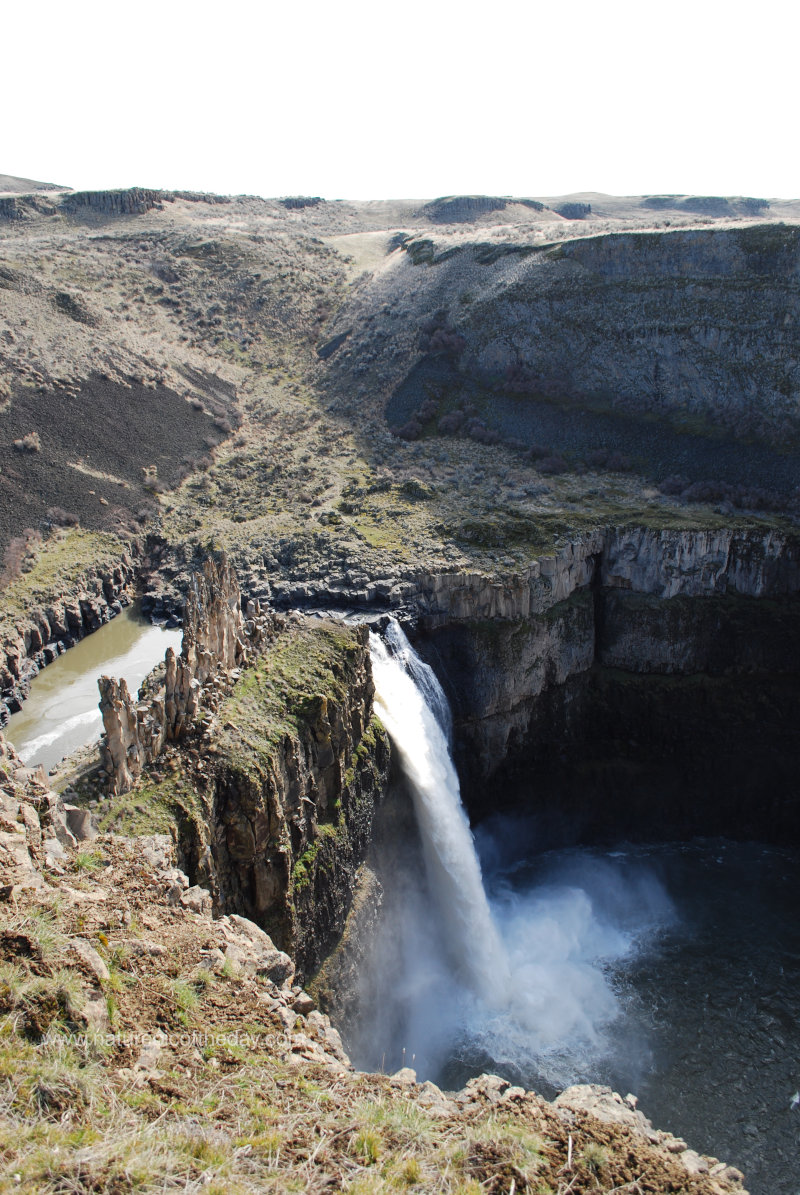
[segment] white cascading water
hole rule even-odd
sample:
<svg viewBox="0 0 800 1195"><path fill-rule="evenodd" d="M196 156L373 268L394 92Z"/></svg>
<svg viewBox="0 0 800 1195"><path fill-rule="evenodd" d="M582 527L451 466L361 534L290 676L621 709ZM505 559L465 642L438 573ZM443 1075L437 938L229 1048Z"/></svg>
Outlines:
<svg viewBox="0 0 800 1195"><path fill-rule="evenodd" d="M428 880L456 969L475 994L492 1006L502 1007L508 999L510 974L506 955L491 914L482 881L481 870L467 818L461 802L459 783L449 750L450 712L446 697L433 671L416 656L397 622L391 620L384 640L372 633L370 641L377 710L397 750L411 788L423 849Z"/></svg>
<svg viewBox="0 0 800 1195"><path fill-rule="evenodd" d="M530 1076L534 1071L561 1086L592 1076L592 1063L606 1048L605 1030L616 1018L620 1008L606 969L631 951L640 936L671 917L667 896L653 877L620 861L594 861L582 855L562 863L536 884L517 890L501 873L494 876L492 899L488 897L450 753L451 719L448 702L432 669L417 657L398 624L392 620L382 637L370 635L377 710L393 742L413 798L426 876L419 877L408 841L396 839L390 873L383 876L385 895L383 927L361 981L370 1006L351 1043L362 1067L382 1066L388 1056L398 1065L409 1055L424 1074L438 1077L449 1059L475 1057L481 1069L490 1064L499 1072ZM489 840L518 836L512 820L501 820Z"/></svg>

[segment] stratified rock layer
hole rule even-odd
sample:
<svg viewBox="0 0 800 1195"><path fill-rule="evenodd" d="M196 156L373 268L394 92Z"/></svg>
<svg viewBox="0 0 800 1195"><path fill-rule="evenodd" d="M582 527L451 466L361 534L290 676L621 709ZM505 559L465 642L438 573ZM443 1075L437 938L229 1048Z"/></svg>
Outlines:
<svg viewBox="0 0 800 1195"><path fill-rule="evenodd" d="M313 687L310 693L280 698L276 721L286 729L277 734L259 720L259 710L268 708L269 698L250 688L244 709L237 689L221 711L227 728L219 737L214 779L208 794L209 836L207 847L220 907L255 918L296 960L301 973L309 975L338 940L353 898L359 869L370 844L375 813L386 792L390 759L388 738L372 713L373 685L367 629L297 623L289 627L262 659L266 671L286 675L280 655L294 649L297 659L314 657L315 665L301 675L301 683Z"/></svg>
<svg viewBox="0 0 800 1195"><path fill-rule="evenodd" d="M800 834L800 813L793 798L793 760L798 749L797 712L800 707L800 543L776 532L686 532L625 528L585 536L519 575L497 580L475 575L422 576L403 596L419 613L420 649L441 675L456 715L458 760L467 802L477 816L503 805L551 814L559 822L553 833L572 837L720 832L771 838Z"/></svg>

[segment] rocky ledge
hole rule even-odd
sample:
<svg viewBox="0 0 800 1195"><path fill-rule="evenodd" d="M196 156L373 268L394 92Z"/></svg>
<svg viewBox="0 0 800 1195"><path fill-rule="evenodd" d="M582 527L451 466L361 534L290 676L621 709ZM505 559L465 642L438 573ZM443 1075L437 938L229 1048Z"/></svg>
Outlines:
<svg viewBox="0 0 800 1195"><path fill-rule="evenodd" d="M797 746L796 711L800 657L800 539L773 531L672 531L632 527L578 537L518 575L497 579L479 575L427 575L408 585L402 597L417 628L418 648L439 674L454 708L458 764L465 798L474 816L486 815L499 805L556 814L579 835L678 835L733 832L773 841L800 834L791 778ZM757 727L750 711L760 709Z"/></svg>
<svg viewBox="0 0 800 1195"><path fill-rule="evenodd" d="M711 531L669 530L633 526L607 529L573 537L551 555L541 557L519 573L494 577L481 573L423 573L396 586L391 595L393 602L416 614L426 631L454 621L485 619L513 620L541 614L591 583L664 598L724 594L758 597L794 595L800 592L800 539L784 533L730 528Z"/></svg>
<svg viewBox="0 0 800 1195"><path fill-rule="evenodd" d="M258 925L238 914L214 917L212 895L179 868L171 835L133 837L105 834L50 850L53 802L44 801L39 778L26 773L7 746L1 744L2 862L17 870L0 903L0 1005L6 1026L0 1073L7 1080L0 1182L23 1192L120 1189L133 1177L140 1190L169 1184L229 1191L355 1189L382 1192L408 1185L429 1192L568 1190L672 1191L677 1195L744 1195L740 1172L651 1127L634 1100L597 1087L572 1087L551 1103L494 1075L481 1075L457 1092L445 1092L407 1068L392 1076L354 1072L336 1031L294 979L294 964Z"/></svg>

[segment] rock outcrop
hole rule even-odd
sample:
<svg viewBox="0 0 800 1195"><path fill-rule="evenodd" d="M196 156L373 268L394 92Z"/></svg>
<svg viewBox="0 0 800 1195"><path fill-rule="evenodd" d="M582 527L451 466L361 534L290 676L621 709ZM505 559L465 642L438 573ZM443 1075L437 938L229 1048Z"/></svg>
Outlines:
<svg viewBox="0 0 800 1195"><path fill-rule="evenodd" d="M666 598L682 595L694 597L730 594L753 597L782 597L800 593L800 539L782 533L728 528L712 531L655 530L643 527L621 527L576 536L549 556L542 556L522 572L499 577L459 572L422 575L394 586L389 600L418 614L426 630L466 620L517 620L539 615L597 580L602 586Z"/></svg>
<svg viewBox="0 0 800 1195"><path fill-rule="evenodd" d="M605 1124L623 1127L634 1137L646 1142L664 1155L680 1162L688 1175L696 1177L702 1175L738 1188L745 1179L737 1168L715 1158L702 1155L689 1148L684 1140L664 1131L655 1129L650 1121L637 1107L637 1099L630 1095L624 1099L609 1087L595 1084L578 1084L567 1088L552 1103L569 1120L588 1115Z"/></svg>
<svg viewBox="0 0 800 1195"><path fill-rule="evenodd" d="M0 197L0 220L23 220L31 218L37 215L54 215L58 209L52 201L41 196L28 194L30 195L6 196Z"/></svg>
<svg viewBox="0 0 800 1195"><path fill-rule="evenodd" d="M249 601L243 616L237 578L224 558L209 559L189 589L181 654L168 650L164 670L137 704L123 682L104 677L99 682L104 726L103 759L112 794L126 793L169 744L185 744L184 757L194 771L194 786L204 811L194 819L182 846L194 876L211 887L217 911L251 917L294 957L302 974L310 974L337 941L351 905L359 869L370 845L374 815L384 796L389 773L389 741L372 713L373 686L367 627L349 628L261 612L258 602Z"/></svg>
<svg viewBox="0 0 800 1195"><path fill-rule="evenodd" d="M476 575L424 576L400 587L406 607L417 613L420 651L438 671L455 711L459 761L466 799L476 815L489 813L499 800L531 809L559 803L574 833L644 833L736 831L770 838L800 834L800 813L791 801L791 759L798 745L796 727L800 665L800 541L780 533L747 531L682 532L622 527L580 538L518 575L496 580Z"/></svg>
<svg viewBox="0 0 800 1195"><path fill-rule="evenodd" d="M187 599L182 647L180 657L169 647L166 652L163 684L156 693L137 705L131 697L125 681L102 676L98 682L105 735L102 749L104 764L110 778L110 791L116 795L130 790L146 765L158 758L166 742L181 739L194 724L202 704L204 686L219 687L259 649L276 625L271 615L262 614L257 603L249 602L246 620L243 616L238 581L226 558L207 558L202 573L194 575Z"/></svg>
<svg viewBox="0 0 800 1195"><path fill-rule="evenodd" d="M32 769L25 766L12 745L0 733L0 899L9 899L27 889L40 889L46 885L41 870L47 868L54 873L60 873L67 850L75 848L79 843L97 836L89 810L64 802L62 795L51 790L43 767Z"/></svg>
<svg viewBox="0 0 800 1195"><path fill-rule="evenodd" d="M370 844L375 814L386 792L390 756L388 738L372 713L373 686L367 629L294 622L269 648L262 662L280 684L289 658L307 661L307 672L300 674L301 691L298 697L274 692L269 679L261 692L250 684L246 710L234 694L219 710L224 724L215 738L217 759L208 795L210 833L208 849L219 908L254 918L296 961L301 974L310 975L338 941L353 899L359 870ZM273 716L282 731L277 732L260 720L278 696Z"/></svg>
<svg viewBox="0 0 800 1195"><path fill-rule="evenodd" d="M450 240L417 239L341 309L331 333L350 327L349 355L332 358L332 372L342 393L362 382L365 361L388 390L407 383L419 359L415 331L447 302L463 347L449 385L466 389L479 382L492 393L515 393L519 419L524 418L525 399L549 398L604 410L643 412L692 427L705 420L726 427L738 438L751 432L779 445L787 433L798 436L797 308L800 279L800 230L794 225L773 224L749 227L614 233L544 244L517 239L455 244ZM442 201L447 220L475 219L461 200ZM409 312L405 329L377 314L398 309ZM466 305L454 301L468 294Z"/></svg>
<svg viewBox="0 0 800 1195"><path fill-rule="evenodd" d="M153 190L133 187L123 190L72 192L64 195L61 202L62 209L66 211L78 211L88 209L108 215L120 215L143 214L151 210L160 208L165 200L169 200L169 194Z"/></svg>

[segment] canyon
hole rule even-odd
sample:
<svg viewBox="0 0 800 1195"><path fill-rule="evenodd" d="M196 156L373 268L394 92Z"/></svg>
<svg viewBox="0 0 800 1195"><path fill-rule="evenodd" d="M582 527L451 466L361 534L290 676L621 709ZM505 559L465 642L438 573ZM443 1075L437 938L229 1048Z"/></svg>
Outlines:
<svg viewBox="0 0 800 1195"><path fill-rule="evenodd" d="M706 835L797 845L796 785L800 578L797 315L800 263L797 204L703 207L595 197L579 220L554 203L452 197L427 206L221 197L147 191L90 194L12 189L0 210L0 398L8 434L0 466L6 575L0 623L0 687L6 710L20 707L38 670L137 597L146 613L184 628L184 639L136 697L119 677L100 681L106 740L92 771L64 779L70 808L88 810L103 843L166 832L199 915L253 924L292 967L321 1010L344 1028L383 915L382 871L394 842L415 837L397 753L377 715L368 637L395 616L440 681L453 712L453 753L465 806L475 826L510 812L535 817L539 849L620 841L666 842ZM42 849L17 791L9 823L24 824L46 887L68 863ZM679 1181L703 1190L710 1167L692 1157ZM12 761L8 785L48 784Z"/></svg>

